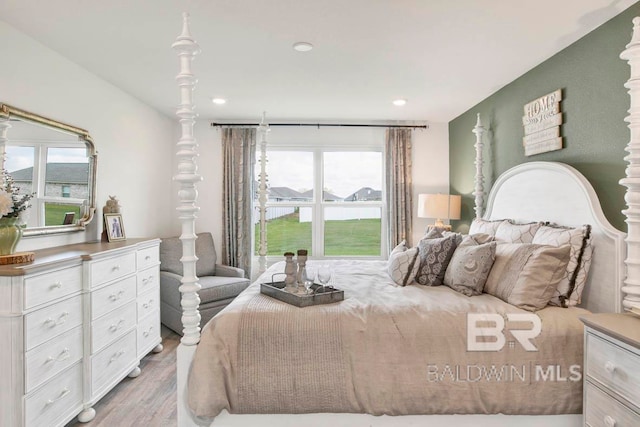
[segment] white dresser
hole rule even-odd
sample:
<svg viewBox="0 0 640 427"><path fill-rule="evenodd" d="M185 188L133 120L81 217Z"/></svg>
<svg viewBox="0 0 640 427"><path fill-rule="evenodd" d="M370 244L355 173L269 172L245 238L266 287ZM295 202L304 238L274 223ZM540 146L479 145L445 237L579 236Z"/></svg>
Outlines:
<svg viewBox="0 0 640 427"><path fill-rule="evenodd" d="M127 375L138 376L140 359L152 350L161 351L159 308L159 239L130 239L124 242L79 244L37 251L34 263L12 266L0 266L0 335L4 340L0 346L0 426L62 426L78 414L81 421L89 421L95 416L93 405Z"/></svg>
<svg viewBox="0 0 640 427"><path fill-rule="evenodd" d="M592 427L600 426L609 427L640 427L640 318L627 314L617 314L601 313L581 317L585 325L584 408L584 425Z"/></svg>

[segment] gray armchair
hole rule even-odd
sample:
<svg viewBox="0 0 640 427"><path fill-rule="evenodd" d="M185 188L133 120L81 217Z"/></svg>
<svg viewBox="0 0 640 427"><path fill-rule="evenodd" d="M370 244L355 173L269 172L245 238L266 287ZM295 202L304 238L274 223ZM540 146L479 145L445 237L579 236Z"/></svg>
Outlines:
<svg viewBox="0 0 640 427"><path fill-rule="evenodd" d="M238 268L216 264L217 259L213 239L211 233L199 233L196 242L196 255L198 259L196 266L196 274L202 287L198 294L200 298L201 327L228 304L251 283L245 277L244 271ZM177 236L172 238L163 238L160 245L160 262L161 322L177 333L182 334L183 327L181 322L182 310L180 303L181 297L179 290L183 273L182 263L179 261L182 256L182 243Z"/></svg>

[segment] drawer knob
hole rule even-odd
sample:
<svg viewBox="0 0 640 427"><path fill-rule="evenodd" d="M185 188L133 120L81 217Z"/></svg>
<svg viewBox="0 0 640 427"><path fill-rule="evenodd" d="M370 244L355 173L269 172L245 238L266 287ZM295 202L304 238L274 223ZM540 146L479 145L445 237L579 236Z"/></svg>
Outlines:
<svg viewBox="0 0 640 427"><path fill-rule="evenodd" d="M607 414L604 418L604 423L606 427L613 427L617 424L616 423L615 419L608 415Z"/></svg>
<svg viewBox="0 0 640 427"><path fill-rule="evenodd" d="M148 261L152 258L150 257L152 256L148 255L146 257L145 255L145 260Z"/></svg>
<svg viewBox="0 0 640 427"><path fill-rule="evenodd" d="M51 318L47 318L44 322L44 324L49 325L52 327L60 325L66 322L67 318L69 314L68 312L64 312L59 316L58 320L55 320Z"/></svg>
<svg viewBox="0 0 640 427"><path fill-rule="evenodd" d="M612 374L615 372L616 368L615 364L613 362L609 361L607 361L604 366L606 372L610 373L608 374Z"/></svg>
<svg viewBox="0 0 640 427"><path fill-rule="evenodd" d="M143 304L143 308L146 309L150 308L151 306L152 308L153 303L153 299L150 299L148 302Z"/></svg>
<svg viewBox="0 0 640 427"><path fill-rule="evenodd" d="M46 405L51 405L57 401L61 399L70 393L70 390L66 388L64 388L58 396L54 398L47 400Z"/></svg>
<svg viewBox="0 0 640 427"><path fill-rule="evenodd" d="M152 283L154 281L154 277L153 275L149 276L148 281L148 282Z"/></svg>
<svg viewBox="0 0 640 427"><path fill-rule="evenodd" d="M125 352L124 350L120 350L111 357L109 363L111 363L113 362L123 355Z"/></svg>
<svg viewBox="0 0 640 427"><path fill-rule="evenodd" d="M143 336L146 338L152 333L153 329L153 327L150 327L148 331L143 332Z"/></svg>
<svg viewBox="0 0 640 427"><path fill-rule="evenodd" d="M112 269L113 271L117 271L120 270L120 266L118 265L114 265Z"/></svg>
<svg viewBox="0 0 640 427"><path fill-rule="evenodd" d="M120 329L124 323L125 320L124 319L120 319L117 324L112 324L109 328L110 331L114 332Z"/></svg>
<svg viewBox="0 0 640 427"><path fill-rule="evenodd" d="M50 287L52 290L55 289L60 289L62 287L62 283L59 281L57 281L50 286Z"/></svg>
<svg viewBox="0 0 640 427"><path fill-rule="evenodd" d="M109 297L110 300L115 301L119 300L124 294L124 291L122 290L117 293L111 294Z"/></svg>
<svg viewBox="0 0 640 427"><path fill-rule="evenodd" d="M70 358L70 352L68 348L64 348L58 357L50 356L48 357L45 363L48 363L56 361L57 362L63 361Z"/></svg>

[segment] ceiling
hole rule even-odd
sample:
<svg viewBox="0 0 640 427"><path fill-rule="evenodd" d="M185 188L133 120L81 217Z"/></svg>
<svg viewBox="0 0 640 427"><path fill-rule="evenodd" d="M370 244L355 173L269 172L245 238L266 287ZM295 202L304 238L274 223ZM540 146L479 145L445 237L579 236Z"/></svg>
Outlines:
<svg viewBox="0 0 640 427"><path fill-rule="evenodd" d="M258 121L264 110L270 122L292 120L311 122L341 121L393 123L447 122L636 2L632 0L549 0L522 1L506 0L200 0L188 1L166 0L1 0L0 19L167 115L173 116L180 96L175 81L179 61L170 46L181 31L181 12L191 13L191 29L202 50L192 67L199 81L194 92L199 117L222 121ZM313 43L314 50L302 53L292 50L293 43L301 41ZM219 96L229 99L224 106L213 105L210 98ZM400 97L408 100L404 107L393 106L391 101Z"/></svg>

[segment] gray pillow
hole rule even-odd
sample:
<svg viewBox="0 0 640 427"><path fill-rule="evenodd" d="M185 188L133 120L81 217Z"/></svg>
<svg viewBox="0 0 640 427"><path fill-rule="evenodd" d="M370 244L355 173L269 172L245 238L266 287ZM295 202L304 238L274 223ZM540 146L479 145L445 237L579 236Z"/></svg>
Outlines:
<svg viewBox="0 0 640 427"><path fill-rule="evenodd" d="M456 235L449 235L451 236L431 239L426 238L421 240L418 245L420 264L416 280L420 285L437 286L442 284L445 273L450 260L456 248Z"/></svg>
<svg viewBox="0 0 640 427"><path fill-rule="evenodd" d="M195 243L198 260L196 264L196 274L198 277L211 276L215 275L216 254L213 239L211 233L206 232L197 234L197 238ZM182 243L177 236L172 238L162 238L160 245L160 252L161 270L177 274L183 276L183 266L180 260L182 256Z"/></svg>
<svg viewBox="0 0 640 427"><path fill-rule="evenodd" d="M419 266L418 255L418 247L410 248L406 248L406 241L403 240L390 254L387 266L387 271L389 275L396 284L400 286L405 286L413 282Z"/></svg>
<svg viewBox="0 0 640 427"><path fill-rule="evenodd" d="M492 242L480 244L471 236L467 236L457 248L452 257L447 268L444 278L444 284L461 293L468 296L479 295L481 294L495 258L496 246L496 242Z"/></svg>

